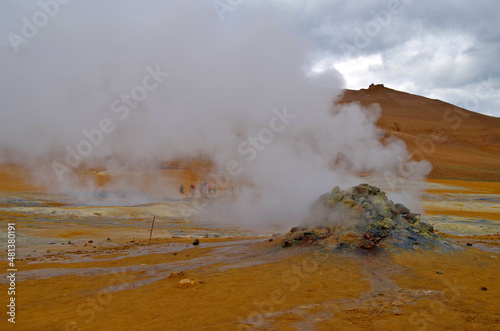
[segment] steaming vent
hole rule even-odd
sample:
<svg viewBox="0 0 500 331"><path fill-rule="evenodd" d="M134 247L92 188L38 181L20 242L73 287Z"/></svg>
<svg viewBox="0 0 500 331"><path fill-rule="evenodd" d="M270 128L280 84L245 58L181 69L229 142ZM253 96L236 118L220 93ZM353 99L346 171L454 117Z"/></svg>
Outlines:
<svg viewBox="0 0 500 331"><path fill-rule="evenodd" d="M354 249L393 248L410 249L451 247L449 243L438 236L431 225L422 221L419 214L411 213L409 209L400 203L394 203L378 188L365 183L343 190L336 186L331 193L323 195L314 203L311 214L303 226L292 228L282 241L282 247L296 246L318 246L331 249Z"/></svg>

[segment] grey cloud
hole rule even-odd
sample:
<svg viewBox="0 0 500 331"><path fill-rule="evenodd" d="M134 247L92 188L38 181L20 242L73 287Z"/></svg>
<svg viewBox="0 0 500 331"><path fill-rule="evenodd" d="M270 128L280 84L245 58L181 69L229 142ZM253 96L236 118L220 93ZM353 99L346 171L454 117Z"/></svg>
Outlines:
<svg viewBox="0 0 500 331"><path fill-rule="evenodd" d="M384 62L368 75L377 79L374 83L384 83L395 88L410 86L415 87L409 92L439 97L456 104L471 94L467 89L476 88L485 81L493 80L492 86L497 86L500 79L499 55L500 51L500 22L497 17L500 7L500 3L485 0L472 2L466 1L368 1L358 2L336 1L319 1L308 1L308 10L299 24L312 35L318 49L318 57L330 56L340 62L346 59L379 54ZM480 108L472 110L486 113L500 115L499 92L497 87L487 98L479 100ZM400 3L400 9L387 16L393 3ZM444 90L453 90L453 93L439 93ZM470 44L462 44L466 39Z"/></svg>

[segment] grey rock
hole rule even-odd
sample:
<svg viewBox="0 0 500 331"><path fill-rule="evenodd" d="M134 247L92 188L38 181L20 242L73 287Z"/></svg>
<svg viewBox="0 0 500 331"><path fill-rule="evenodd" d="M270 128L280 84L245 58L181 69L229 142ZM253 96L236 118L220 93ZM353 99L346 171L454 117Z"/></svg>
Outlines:
<svg viewBox="0 0 500 331"><path fill-rule="evenodd" d="M392 210L397 214L409 214L410 212L410 210L402 204L400 203L396 203L395 205L394 203Z"/></svg>

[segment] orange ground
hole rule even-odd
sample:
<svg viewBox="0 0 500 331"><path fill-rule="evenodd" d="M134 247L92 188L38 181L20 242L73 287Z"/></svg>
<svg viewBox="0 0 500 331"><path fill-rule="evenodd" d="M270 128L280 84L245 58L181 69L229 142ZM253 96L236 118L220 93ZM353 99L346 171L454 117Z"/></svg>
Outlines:
<svg viewBox="0 0 500 331"><path fill-rule="evenodd" d="M114 291L109 290L107 286L131 283L153 277L148 271L126 271L94 276L88 275L69 275L19 281L17 330L114 330L118 329L179 330L245 330L251 327L256 329L359 330L415 329L430 330L493 330L500 320L498 308L500 293L498 286L500 271L500 254L486 253L470 248L452 254L421 251L374 256L329 254L307 249L291 250L277 249L275 243L262 240L247 247L239 260L228 263L227 255L222 259L210 248L190 248L174 253L159 253L118 260L102 260L118 256L107 254L93 262L27 264L21 261L18 268L23 271L63 268L87 269L146 265L152 268L158 264L186 264L196 259L213 264L193 268L182 275L169 277L171 273L166 271L162 278L150 284ZM179 281L184 278L201 280L193 285L180 285ZM96 249L94 257L104 253ZM231 241L230 246L237 247L237 243ZM2 285L0 290L5 292L6 286Z"/></svg>
<svg viewBox="0 0 500 331"><path fill-rule="evenodd" d="M106 246L106 231L101 228L74 230L62 229L61 235L73 241L74 245L48 246L17 262L17 267L23 278L17 281L17 303L16 330L139 330L245 330L249 329L302 330L494 330L500 322L500 287L500 253L478 251L476 243L498 248L499 236L450 237L463 248L450 253L417 250L408 252L379 254L336 254L303 248L282 249L278 239L253 238L252 244L242 244L247 238L202 238L200 247L194 247L190 238L153 238L153 245L147 246L147 238L131 240L132 233L115 232L112 246ZM449 180L435 180L431 182L462 187L464 192L497 193L498 183ZM27 235L53 236L48 223L47 230L23 227L18 229ZM87 245L80 239L88 232L92 232L94 243ZM180 244L185 245L175 252L161 251ZM0 330L10 327L4 318L0 323ZM182 279L192 280L194 284L180 285ZM140 253L142 249L158 249L153 253ZM7 284L0 284L0 291L6 294ZM205 247L211 243L220 243L222 247ZM57 275L62 271L70 271L69 275ZM149 279L152 283L138 284Z"/></svg>

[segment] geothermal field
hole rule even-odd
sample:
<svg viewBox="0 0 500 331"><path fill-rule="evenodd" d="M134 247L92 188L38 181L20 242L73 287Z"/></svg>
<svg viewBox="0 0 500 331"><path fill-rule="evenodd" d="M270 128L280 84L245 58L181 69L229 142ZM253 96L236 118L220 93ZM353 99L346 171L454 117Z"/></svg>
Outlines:
<svg viewBox="0 0 500 331"><path fill-rule="evenodd" d="M373 209L365 202L373 217L362 215L352 201L382 196L361 191L354 200L334 191L316 202L310 219L286 231L279 226L250 229L233 223L224 210L236 202L230 189L219 191L216 196L205 198L194 195L201 207L199 213L188 214L193 202L190 196L175 194L168 196L142 192L141 198L156 202L130 205L111 192L99 190L92 203L82 204L70 193L47 193L22 183L21 170L6 166L2 172L1 216L4 223L15 224L16 244L16 324L21 330L95 330L144 328L154 330L215 329L257 329L342 330L418 328L428 326L432 329L461 329L464 323L477 330L494 329L498 324L500 243L498 209L500 184L494 182L430 179L423 184L422 202L427 213L417 216L417 222L403 218L409 214L395 203L390 210L388 201ZM183 171L167 170L165 174L178 181ZM4 279L1 290L6 292L9 285ZM152 215L156 216L150 241ZM333 200L337 201L328 208L324 203Z"/></svg>
<svg viewBox="0 0 500 331"><path fill-rule="evenodd" d="M434 10L439 20L409 1L372 2L357 8L331 1L254 1L119 1L76 2L49 0L35 3L10 1L0 4L3 37L0 66L0 244L1 254L0 300L4 309L0 330L492 330L500 330L500 141L498 45L479 45L495 39L492 33L473 34L496 21L480 3L470 10L453 2L454 10Z"/></svg>

